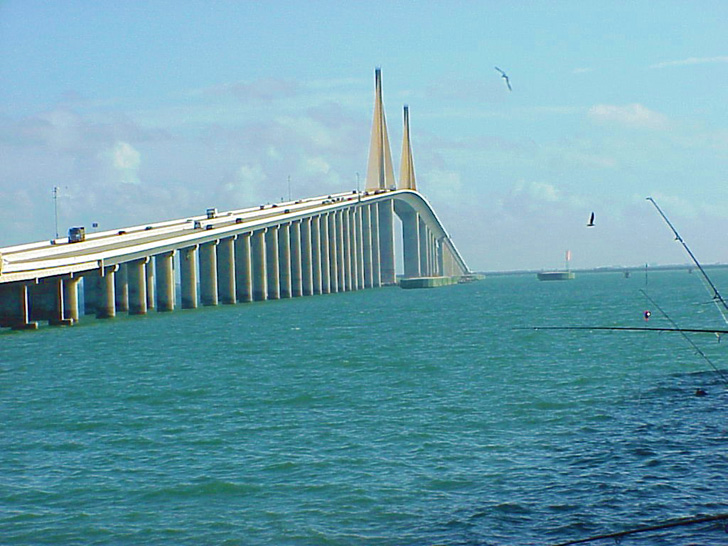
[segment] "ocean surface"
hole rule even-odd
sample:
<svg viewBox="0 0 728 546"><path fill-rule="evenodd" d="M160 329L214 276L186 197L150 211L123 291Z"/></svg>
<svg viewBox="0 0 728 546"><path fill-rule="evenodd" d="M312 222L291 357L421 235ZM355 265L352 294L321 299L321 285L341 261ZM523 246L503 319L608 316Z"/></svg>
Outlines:
<svg viewBox="0 0 728 546"><path fill-rule="evenodd" d="M671 324L639 290L643 289L681 327L725 327L696 274L681 272L634 273L628 280L619 273L580 274L571 282L538 282L534 275L491 277L477 283L426 290L383 289L107 320L87 319L77 326L0 334L0 544L437 545L549 545L681 518L728 512L728 391L710 365L678 334L519 329L537 326L644 326L643 311L651 309L650 327ZM718 524L702 524L631 536L623 544L726 544L728 535ZM712 333L690 337L720 370L728 370L728 340L720 344ZM710 272L716 285L728 293L728 270Z"/></svg>

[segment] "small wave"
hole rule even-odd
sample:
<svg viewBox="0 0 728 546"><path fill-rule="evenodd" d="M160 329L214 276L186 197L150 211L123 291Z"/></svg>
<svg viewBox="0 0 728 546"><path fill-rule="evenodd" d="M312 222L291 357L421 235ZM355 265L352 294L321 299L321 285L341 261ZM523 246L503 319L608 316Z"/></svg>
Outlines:
<svg viewBox="0 0 728 546"><path fill-rule="evenodd" d="M162 497L175 498L184 498L218 496L233 496L251 494L255 493L261 490L260 486L256 484L244 483L237 483L229 481L214 479L207 479L194 483L187 483L153 489L145 492L145 497L150 499Z"/></svg>

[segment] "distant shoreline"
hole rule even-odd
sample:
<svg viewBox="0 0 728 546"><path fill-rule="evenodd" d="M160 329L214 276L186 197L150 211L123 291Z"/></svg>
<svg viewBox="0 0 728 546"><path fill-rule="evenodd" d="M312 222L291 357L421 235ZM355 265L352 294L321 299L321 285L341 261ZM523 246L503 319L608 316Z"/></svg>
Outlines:
<svg viewBox="0 0 728 546"><path fill-rule="evenodd" d="M575 269L570 270L576 273L623 273L627 271L631 273L643 272L646 268L649 271L667 271L694 270L698 268L693 264L671 264L669 265L648 265L647 268L643 265L639 266L610 266L593 268ZM532 275L551 269L534 269L530 270L483 271L476 272L487 276ZM719 264L701 264L704 269L723 269L728 268L728 264Z"/></svg>

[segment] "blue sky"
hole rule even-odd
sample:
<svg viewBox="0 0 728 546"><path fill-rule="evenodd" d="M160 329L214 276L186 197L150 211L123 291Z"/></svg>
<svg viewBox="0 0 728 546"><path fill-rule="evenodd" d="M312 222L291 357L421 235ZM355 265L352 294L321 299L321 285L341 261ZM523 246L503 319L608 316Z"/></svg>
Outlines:
<svg viewBox="0 0 728 546"><path fill-rule="evenodd" d="M645 197L653 195L703 262L728 262L728 55L726 2L169 2L45 2L0 0L0 246L49 238L54 232L52 188L57 185L60 232L75 224L113 228L199 213L209 206L225 209L276 201L288 196L288 176L293 198L355 189L357 172L365 176L373 105L373 68L382 67L385 106L395 164L400 162L402 105L410 106L412 147L419 188L432 203L471 267L478 270L537 269L563 266L564 250L572 250L572 267L686 262L684 254ZM508 72L514 91L507 90L495 66ZM584 227L591 211L596 211L596 228Z"/></svg>

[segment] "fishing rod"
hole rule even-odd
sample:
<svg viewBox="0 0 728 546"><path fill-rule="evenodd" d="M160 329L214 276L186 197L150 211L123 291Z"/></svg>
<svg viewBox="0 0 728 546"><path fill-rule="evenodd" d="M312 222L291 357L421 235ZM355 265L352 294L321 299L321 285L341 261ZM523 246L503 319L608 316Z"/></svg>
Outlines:
<svg viewBox="0 0 728 546"><path fill-rule="evenodd" d="M721 295L716 287L700 263L663 211L652 197L647 197L646 200L650 201L654 206L663 219L672 231L676 239L684 248L699 271L707 288L709 286L712 293L712 299L725 323L728 324L728 319L724 311L728 311L728 304Z"/></svg>
<svg viewBox="0 0 728 546"><path fill-rule="evenodd" d="M515 328L517 330L580 330L627 331L650 332L675 332L680 333L684 332L691 333L712 333L718 336L728 334L728 330L724 329L708 329L686 328L646 327L637 327L615 326L610 327L604 326L571 326L567 327L549 326L533 326L535 327Z"/></svg>
<svg viewBox="0 0 728 546"><path fill-rule="evenodd" d="M619 543L623 537L636 534L661 530L676 527L728 520L728 513L722 513L713 515L682 518L666 522L625 531L593 536L588 538L559 543L553 546L568 546L612 538Z"/></svg>

